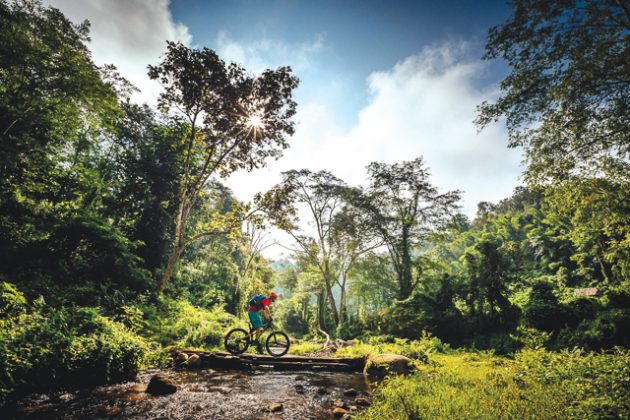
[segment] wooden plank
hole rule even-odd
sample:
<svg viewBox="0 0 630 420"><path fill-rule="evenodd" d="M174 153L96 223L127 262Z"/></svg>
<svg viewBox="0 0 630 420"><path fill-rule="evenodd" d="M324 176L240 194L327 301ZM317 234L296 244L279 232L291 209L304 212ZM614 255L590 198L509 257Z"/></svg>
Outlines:
<svg viewBox="0 0 630 420"><path fill-rule="evenodd" d="M229 353L221 352L207 352L184 349L179 350L173 350L172 353L180 353L204 355L211 355L226 358L238 358L246 360L277 360L301 362L308 361L312 361L336 363L344 363L353 364L359 362L364 364L365 360L363 357L349 358L323 357L315 357L287 355L279 357L276 357L268 355L249 354L233 355Z"/></svg>
<svg viewBox="0 0 630 420"><path fill-rule="evenodd" d="M200 355L205 354L211 354L222 357L236 357L248 360L276 360L301 362L308 361L328 362L333 363L344 363L353 364L358 362L360 363L364 363L365 359L361 357L353 358L319 357L298 356L292 355L287 355L279 357L280 358L267 355L247 354L247 353L239 355L233 355L229 353L221 352L203 352L191 350L178 350L175 352L181 352L189 354L195 353Z"/></svg>
<svg viewBox="0 0 630 420"><path fill-rule="evenodd" d="M228 353L218 352L206 352L184 349L171 351L174 358L180 353L185 353L189 355L196 354L200 356L202 367L230 369L253 369L257 367L270 366L277 370L308 370L329 371L362 372L365 362L364 358L325 358L298 356L285 356L280 358L264 355L233 355Z"/></svg>

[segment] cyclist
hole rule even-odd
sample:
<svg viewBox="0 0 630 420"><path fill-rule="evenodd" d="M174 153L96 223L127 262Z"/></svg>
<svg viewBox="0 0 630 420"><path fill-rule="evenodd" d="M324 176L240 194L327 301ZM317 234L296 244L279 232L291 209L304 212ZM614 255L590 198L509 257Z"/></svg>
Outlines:
<svg viewBox="0 0 630 420"><path fill-rule="evenodd" d="M248 302L248 315L253 329L256 329L254 343L259 354L263 354L263 347L259 340L260 336L264 330L263 325L263 321L261 317L261 311L264 315L266 323L272 320L269 308L271 304L279 297L274 291L270 292L268 297L261 295L257 295L251 298Z"/></svg>

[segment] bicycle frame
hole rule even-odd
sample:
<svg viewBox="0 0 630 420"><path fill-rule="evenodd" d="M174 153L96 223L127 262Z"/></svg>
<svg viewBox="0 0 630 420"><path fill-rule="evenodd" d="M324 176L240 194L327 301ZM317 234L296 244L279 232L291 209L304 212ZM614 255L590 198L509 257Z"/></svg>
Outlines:
<svg viewBox="0 0 630 420"><path fill-rule="evenodd" d="M249 333L246 336L246 337L251 338L257 330L258 329L254 329L250 321L248 324L249 329ZM268 323L263 324L262 329L261 335L266 331L272 328L272 324L267 322Z"/></svg>

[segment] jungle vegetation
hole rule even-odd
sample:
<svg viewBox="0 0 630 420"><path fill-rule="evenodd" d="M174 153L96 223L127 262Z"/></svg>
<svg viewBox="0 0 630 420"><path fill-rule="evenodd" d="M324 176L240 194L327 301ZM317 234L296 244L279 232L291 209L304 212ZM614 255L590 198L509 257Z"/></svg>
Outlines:
<svg viewBox="0 0 630 420"><path fill-rule="evenodd" d="M239 201L221 181L234 171L259 169L289 146L297 107L292 94L300 82L288 66L251 76L238 64L224 62L214 51L169 42L161 63L147 63L149 75L164 85L157 109L130 102L131 85L110 66L95 66L88 49L89 22L71 23L61 12L35 1L0 1L0 404L22 393L79 384L97 384L133 378L143 366L160 364L169 346L217 347L225 330L240 320L248 296L275 288L283 296L274 311L283 328L305 343L328 336L362 342L350 352L396 350L422 360L433 384L413 377L392 380L366 418L421 418L439 415L427 394L461 379L473 400L452 399L454 404L494 407L492 417L507 415L483 396L493 392L509 400L524 381L533 384L523 398L541 399L540 414L557 410L551 394L582 401L596 391L609 396L565 413L579 417L628 415L626 386L630 340L630 112L630 8L624 0L604 0L599 2L516 0L509 21L489 30L485 59L504 59L512 70L502 83L498 101L480 104L477 122L480 129L504 117L510 133L505 145L525 148L525 182L499 203L481 202L472 220L459 211L460 191L446 191L432 182L429 163L421 157L392 164L373 162L366 169L367 185L350 185L330 172L300 168L284 173L281 182L249 203ZM270 226L293 237L290 259L269 262L263 255ZM454 370L452 364L465 357L478 357L479 370ZM605 381L588 392L577 386L594 372ZM500 378L482 369L495 363L508 365ZM527 415L530 408L517 404L506 409L515 416ZM429 374L432 368L448 371L443 377ZM447 351L459 351L459 359L448 359ZM529 366L531 375L516 380ZM563 388L573 377L576 388ZM400 393L424 395L415 400Z"/></svg>

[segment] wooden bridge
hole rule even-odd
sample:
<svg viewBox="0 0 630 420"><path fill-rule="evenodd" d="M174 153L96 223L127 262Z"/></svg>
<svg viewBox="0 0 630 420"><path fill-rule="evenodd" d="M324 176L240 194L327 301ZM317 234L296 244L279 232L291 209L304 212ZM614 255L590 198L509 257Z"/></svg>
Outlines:
<svg viewBox="0 0 630 420"><path fill-rule="evenodd" d="M222 352L207 352L184 349L171 350L171 355L175 361L176 365L183 367L190 367L220 369L245 369L250 370L258 368L271 368L275 370L284 370L301 371L305 370L318 371L351 372L363 372L365 365L365 358L345 358L294 356L275 357L264 355L243 354L237 356Z"/></svg>

